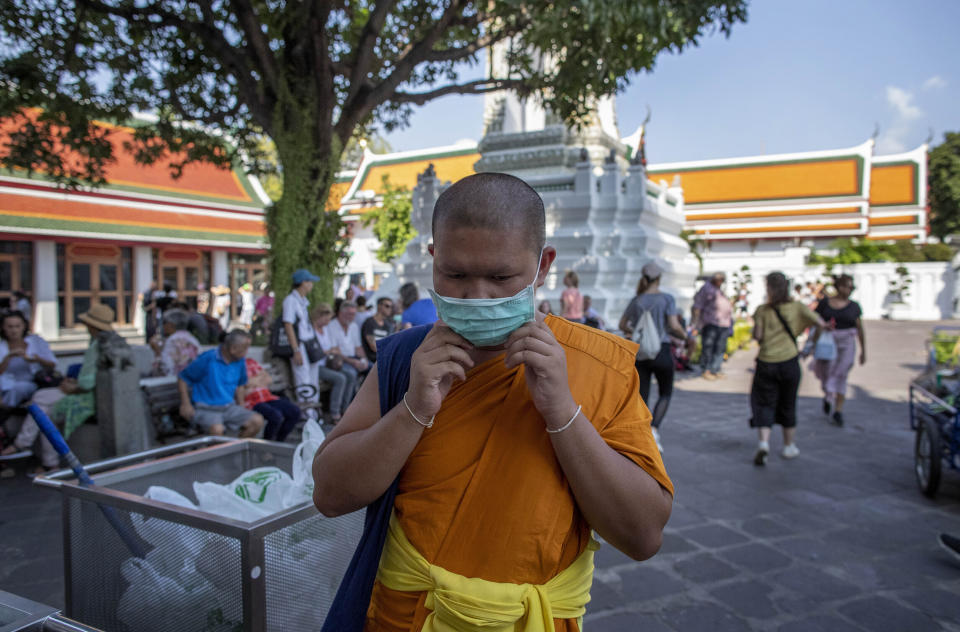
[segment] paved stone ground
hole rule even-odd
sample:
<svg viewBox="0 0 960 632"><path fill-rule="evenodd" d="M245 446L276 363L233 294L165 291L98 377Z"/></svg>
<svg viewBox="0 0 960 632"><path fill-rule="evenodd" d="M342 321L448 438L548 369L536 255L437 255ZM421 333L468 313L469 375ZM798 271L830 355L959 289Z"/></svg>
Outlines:
<svg viewBox="0 0 960 632"><path fill-rule="evenodd" d="M831 426L822 413L818 381L806 370L800 392L797 439L801 457L789 462L778 455L783 440L777 428L771 438L771 456L765 469L752 466L757 434L748 427L748 393L756 350L739 351L726 365L727 379L711 383L698 378L680 380L662 430L665 463L678 491L661 552L650 560L637 564L606 544L598 554L598 571L585 625L588 632L769 630L778 632L880 630L960 630L960 564L953 563L935 543L940 531L960 533L960 473L945 471L938 499L931 501L920 495L913 475L913 437L908 420L907 383L925 364L924 343L932 325L884 321L868 323L868 363L851 373L852 398L846 407L846 427Z"/></svg>
<svg viewBox="0 0 960 632"><path fill-rule="evenodd" d="M736 353L726 367L728 378L714 383L695 378L679 381L663 430L666 464L678 491L661 552L651 560L637 564L606 544L598 553L596 580L584 627L588 632L737 631L819 632L960 630L960 568L937 547L935 537L941 530L960 534L960 472L945 472L939 496L932 502L919 494L913 477L912 436L907 419L906 385L926 361L922 346L933 324L873 322L868 324L869 364L855 368L851 378L853 397L847 407L847 427L830 426L820 411L818 384L808 372L802 383L797 442L802 455L791 462L779 457L780 435L774 434L770 462L764 469L751 465L756 438L747 425L747 398L755 350ZM55 606L63 606L62 553L59 497L55 493L31 487L27 478L0 479L0 589Z"/></svg>

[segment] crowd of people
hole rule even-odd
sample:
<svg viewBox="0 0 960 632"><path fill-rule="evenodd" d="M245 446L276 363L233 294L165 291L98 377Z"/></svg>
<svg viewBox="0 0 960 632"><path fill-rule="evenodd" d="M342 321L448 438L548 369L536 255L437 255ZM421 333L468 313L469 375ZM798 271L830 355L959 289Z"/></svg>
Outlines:
<svg viewBox="0 0 960 632"><path fill-rule="evenodd" d="M396 298L373 295L352 284L333 306L322 302L311 307L308 297L319 277L302 268L292 275L293 288L272 323L274 296L264 285L255 297L250 285L241 286L241 316L228 333L214 311L218 293L213 290L192 309L169 284L158 290L155 283L142 299L153 354L152 376L178 376L182 398L181 416L208 434L232 433L284 441L298 424L309 418L338 424L377 360L377 343L397 332L437 321L437 297L421 297L416 283L403 284ZM800 358L810 355L810 369L822 384L824 413L837 425L842 425L847 379L860 347L859 363L866 362L861 308L851 297L854 282L847 274L837 277L831 287L812 283L790 287L782 273L767 275L767 301L749 317L759 347L750 398L750 424L758 430L757 466L768 462L770 427L783 426L783 456L791 459L800 453L795 441L796 395L801 375ZM662 451L660 430L672 397L675 371L696 369L690 363L699 340L699 376L707 380L723 379L728 337L732 334L737 304L726 293L724 273L712 274L695 294L688 323L672 296L659 288L663 269L655 261L644 265L636 292L616 327L625 338L639 341L644 323L649 322L658 345L649 355L637 354L638 394L650 408L652 435ZM108 307L98 304L80 318L94 335L77 377L61 380L56 375L56 359L43 338L29 332L30 301L20 295L15 309L4 311L0 328L0 385L3 410L12 410L32 401L51 413L69 432L92 414L97 335L114 318ZM289 348L288 362L295 402L271 391L270 374L247 354L253 335L268 334L271 327L282 328ZM559 317L604 331L608 327L589 296L580 293L578 275L570 269L564 273ZM37 440L36 425L27 423L4 450L4 455L21 453ZM57 455L40 440L41 469L55 467ZM554 315L550 300L541 300L536 309L543 315ZM650 394L654 377L658 387L655 401ZM832 347L832 352L814 353L822 346ZM805 336L807 344L801 349L796 340ZM203 352L210 343L219 346Z"/></svg>

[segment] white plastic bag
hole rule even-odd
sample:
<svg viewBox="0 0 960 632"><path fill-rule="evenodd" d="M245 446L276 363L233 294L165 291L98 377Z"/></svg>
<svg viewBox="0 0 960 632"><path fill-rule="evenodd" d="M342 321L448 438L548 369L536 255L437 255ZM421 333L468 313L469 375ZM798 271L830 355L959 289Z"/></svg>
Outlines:
<svg viewBox="0 0 960 632"><path fill-rule="evenodd" d="M837 351L836 344L832 332L828 331L823 331L817 341L814 347L814 356L815 360L832 361L836 359Z"/></svg>
<svg viewBox="0 0 960 632"><path fill-rule="evenodd" d="M284 507L291 507L302 503L311 501L314 487L312 468L314 457L325 437L321 427L317 421L310 419L304 424L301 441L294 453L292 468L292 483L284 499Z"/></svg>
<svg viewBox="0 0 960 632"><path fill-rule="evenodd" d="M289 475L276 467L261 467L246 472L227 485L208 482L203 483L195 482L193 486L200 510L243 521L252 522L285 509L284 499L293 482Z"/></svg>

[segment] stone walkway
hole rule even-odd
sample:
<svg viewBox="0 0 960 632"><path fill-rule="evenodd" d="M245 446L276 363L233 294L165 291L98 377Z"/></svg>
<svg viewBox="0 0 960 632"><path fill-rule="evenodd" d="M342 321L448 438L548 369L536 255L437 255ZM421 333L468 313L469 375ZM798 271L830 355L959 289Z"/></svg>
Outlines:
<svg viewBox="0 0 960 632"><path fill-rule="evenodd" d="M808 372L802 383L798 435L801 457L790 462L779 457L780 435L774 434L769 464L763 469L751 465L756 435L747 427L747 398L755 350L736 353L726 367L728 377L720 382L681 379L662 430L666 464L678 493L660 554L645 562L635 563L606 544L598 553L596 579L584 626L587 632L736 631L820 632L960 630L960 568L938 548L934 539L941 530L960 534L960 473L947 471L938 498L932 502L919 494L913 475L913 435L908 426L905 386L926 361L922 346L933 324L874 322L868 323L869 363L854 370L846 428L830 426L821 412L817 383ZM60 504L56 493L31 487L27 478L0 479L0 589L55 606L63 606Z"/></svg>
<svg viewBox="0 0 960 632"><path fill-rule="evenodd" d="M931 501L920 495L913 475L913 433L908 429L907 382L925 363L923 344L932 324L868 322L868 362L851 373L852 398L846 407L847 425L841 429L829 424L821 410L819 383L805 370L800 396L797 442L802 454L791 462L780 457L781 435L775 428L767 467L752 466L757 435L747 426L749 392L755 349L735 353L725 368L728 378L711 383L698 378L679 381L662 431L665 464L676 486L675 504L660 553L646 562L636 563L606 544L598 554L596 580L584 627L588 632L737 631L815 632L960 630L960 566L943 553L934 539L941 530L960 534L960 473L946 470L937 500Z"/></svg>

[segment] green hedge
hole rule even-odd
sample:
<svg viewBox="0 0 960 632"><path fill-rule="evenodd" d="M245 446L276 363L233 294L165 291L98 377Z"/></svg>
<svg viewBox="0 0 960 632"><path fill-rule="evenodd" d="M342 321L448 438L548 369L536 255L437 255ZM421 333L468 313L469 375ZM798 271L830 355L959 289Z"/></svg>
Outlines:
<svg viewBox="0 0 960 632"><path fill-rule="evenodd" d="M736 320L733 327L733 334L727 338L726 349L726 354L729 356L741 349L747 348L752 343L752 327L747 320ZM690 358L691 364L696 364L700 361L701 347L701 339L698 335L696 342L696 346Z"/></svg>

